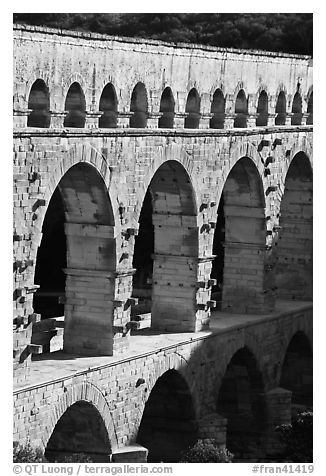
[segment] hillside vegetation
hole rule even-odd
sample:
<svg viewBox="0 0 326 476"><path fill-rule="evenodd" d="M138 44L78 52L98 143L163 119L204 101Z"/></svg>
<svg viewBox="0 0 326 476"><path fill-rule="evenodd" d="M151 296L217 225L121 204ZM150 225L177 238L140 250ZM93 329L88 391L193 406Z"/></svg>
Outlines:
<svg viewBox="0 0 326 476"><path fill-rule="evenodd" d="M313 40L312 36L313 26L313 15L305 13L241 13L235 14L219 13L101 13L17 13L14 16L14 22L85 31L97 32L104 34L157 39L172 42L179 42L196 43L215 46L251 49L259 49L292 53L312 55Z"/></svg>

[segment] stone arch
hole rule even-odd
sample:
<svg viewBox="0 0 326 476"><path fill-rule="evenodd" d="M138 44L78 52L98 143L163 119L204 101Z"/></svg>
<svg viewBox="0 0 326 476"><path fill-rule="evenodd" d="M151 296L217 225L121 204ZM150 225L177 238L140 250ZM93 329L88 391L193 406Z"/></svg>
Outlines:
<svg viewBox="0 0 326 476"><path fill-rule="evenodd" d="M200 116L200 106L201 102L199 94L196 88L194 86L189 92L187 96L185 112L186 114L184 125L185 128L195 129L199 128Z"/></svg>
<svg viewBox="0 0 326 476"><path fill-rule="evenodd" d="M235 98L234 109L235 116L234 121L234 127L237 128L246 128L247 126L248 108L248 97L245 92L244 88L240 88Z"/></svg>
<svg viewBox="0 0 326 476"><path fill-rule="evenodd" d="M58 422L71 406L79 402L85 402L94 407L98 413L102 421L106 431L112 452L118 448L117 437L113 420L108 403L102 393L93 383L87 382L83 382L65 388L63 393L49 411L49 415L46 421L46 424L42 432L42 445L45 450Z"/></svg>
<svg viewBox="0 0 326 476"><path fill-rule="evenodd" d="M149 449L148 462L155 462L162 461L167 462L178 462L183 451L196 442L198 427L196 416L196 412L189 387L183 376L177 371L173 369L169 369L162 374L156 381L150 393L145 406L137 437L137 441Z"/></svg>
<svg viewBox="0 0 326 476"><path fill-rule="evenodd" d="M196 265L198 258L198 243L197 210L194 189L187 171L180 163L174 160L164 161L156 171L148 186L139 218L140 227L135 246L133 266L138 270L134 277L134 296L140 298L146 289L146 283L151 283L145 297L150 301L152 316L152 327L163 330L172 330L181 332L195 330L197 325L196 321L195 296ZM144 270L144 262L148 266Z"/></svg>
<svg viewBox="0 0 326 476"><path fill-rule="evenodd" d="M135 86L132 92L130 102L130 111L132 115L130 119L130 128L144 128L147 126L148 110L148 98L146 88L144 83L138 82Z"/></svg>
<svg viewBox="0 0 326 476"><path fill-rule="evenodd" d="M70 86L66 95L65 104L64 108L67 113L64 120L64 127L70 127L83 128L85 127L86 113L86 101L85 96L83 90L81 86L78 82L73 82Z"/></svg>
<svg viewBox="0 0 326 476"><path fill-rule="evenodd" d="M217 221L214 234L213 249L213 255L217 255L212 265L212 278L217 280L213 287L213 296L220 304L220 308L226 311L235 312L252 312L265 313L272 304L268 300L264 282L264 266L266 239L265 208L266 207L263 182L257 167L253 160L246 155L237 160L231 161L221 188L217 213Z"/></svg>
<svg viewBox="0 0 326 476"><path fill-rule="evenodd" d="M257 102L257 108L256 112L258 116L257 115L256 122L256 126L267 126L268 122L268 105L269 101L267 91L264 89L262 89L259 94L259 96Z"/></svg>
<svg viewBox="0 0 326 476"><path fill-rule="evenodd" d="M175 102L173 94L171 88L167 86L163 91L161 96L160 105L160 113L162 114L159 119L158 128L173 128L174 123L175 107Z"/></svg>
<svg viewBox="0 0 326 476"><path fill-rule="evenodd" d="M37 78L31 87L28 99L28 107L31 111L28 117L27 122L27 127L35 127L48 128L50 124L50 97L49 90L46 84L43 79Z"/></svg>
<svg viewBox="0 0 326 476"><path fill-rule="evenodd" d="M118 103L116 91L114 86L111 82L106 84L102 91L101 96L99 102L99 111L103 112L99 120L99 128L117 128L117 117Z"/></svg>
<svg viewBox="0 0 326 476"><path fill-rule="evenodd" d="M81 145L75 144L67 150L67 151L53 169L49 178L44 198L47 204L63 176L66 174L71 167L79 163L86 163L93 166L102 178L107 188L109 188L110 199L114 216L115 223L118 224L119 220L118 203L118 191L115 185L111 181L111 175L107 160L104 157L96 148L86 142L85 144ZM42 213L37 214L39 217L35 223L40 229L44 216L45 211L43 208Z"/></svg>
<svg viewBox="0 0 326 476"><path fill-rule="evenodd" d="M306 124L308 125L312 125L313 123L313 91L311 87L310 89L307 96L307 115L308 113Z"/></svg>
<svg viewBox="0 0 326 476"><path fill-rule="evenodd" d="M48 220L46 214L43 223L43 236L36 262L36 275L40 281L41 287L35 294L34 301L44 295L53 295L54 280L47 278L60 261L57 258L52 266L48 258L58 245L59 239L51 230L51 223L58 218L60 227L63 236L61 253L65 253L66 258L66 280L62 282L65 289L65 313L64 349L69 352L90 355L111 355L113 343L112 336L112 319L107 319L107 315L113 315L113 305L115 290L115 274L117 263L114 227L114 215L104 180L93 164L80 161L70 167L58 183L47 208ZM58 210L61 205L62 212L58 217ZM97 294L102 287L102 294ZM97 339L100 332L102 339Z"/></svg>
<svg viewBox="0 0 326 476"><path fill-rule="evenodd" d="M210 120L210 128L217 129L223 129L224 127L225 113L225 107L226 101L223 92L220 88L219 88L215 90L212 100L211 107L211 111L210 111L213 116Z"/></svg>
<svg viewBox="0 0 326 476"><path fill-rule="evenodd" d="M313 367L312 336L306 333L305 330L296 330L287 341L281 363L280 382L279 386L292 392L292 409L294 415L299 408L312 407L312 397Z"/></svg>
<svg viewBox="0 0 326 476"><path fill-rule="evenodd" d="M133 217L136 222L138 222L141 211L142 205L144 201L147 191L154 176L162 165L166 162L171 161L176 162L182 167L189 178L193 191L194 206L196 210L196 215L198 212L198 198L196 194L196 190L194 177L193 172L193 163L187 156L184 152L184 150L178 149L177 153L172 149L169 148L164 155L160 154L155 155L148 168L147 173L139 187L136 192L137 194L137 204L135 208L135 212Z"/></svg>
<svg viewBox="0 0 326 476"><path fill-rule="evenodd" d="M223 378L220 382L216 404L216 413L227 418L227 432L226 445L229 450L235 454L235 458L239 461L248 458L248 453L252 457L258 457L261 449L267 418L267 411L265 402L263 398L264 388L264 381L256 357L247 346L243 346L233 354L226 367Z"/></svg>
<svg viewBox="0 0 326 476"><path fill-rule="evenodd" d="M312 181L312 170L310 162L305 152L297 152L291 158L282 185L282 198L280 206L279 231L277 239L277 263L274 270L275 280L279 296L287 299L312 300L312 194L313 190Z"/></svg>
<svg viewBox="0 0 326 476"><path fill-rule="evenodd" d="M287 113L286 106L287 101L286 97L286 93L283 89L278 92L275 108L275 115L276 113L275 120L275 125L285 125L286 121L286 117Z"/></svg>
<svg viewBox="0 0 326 476"><path fill-rule="evenodd" d="M292 106L291 113L292 111L291 125L301 125L302 117L302 97L300 91L298 90L295 94L292 101Z"/></svg>
<svg viewBox="0 0 326 476"><path fill-rule="evenodd" d="M89 110L90 108L88 107L90 103L89 94L90 89L87 81L82 74L78 72L74 72L67 77L63 79L63 83L60 89L62 104L62 108L64 111L64 106L67 95L70 88L73 83L75 83L79 84L81 89L83 92L85 96L85 110Z"/></svg>
<svg viewBox="0 0 326 476"><path fill-rule="evenodd" d="M51 88L51 93L49 96L49 110L53 111L53 92L52 87L50 88L51 81L49 77L49 72L43 69L33 70L33 73L27 80L24 84L19 85L15 84L14 87L14 109L22 108L23 109L28 108L28 101L32 88L34 84L37 80L42 80L45 84L47 89L50 90ZM16 92L16 88L22 89L22 95L17 90Z"/></svg>

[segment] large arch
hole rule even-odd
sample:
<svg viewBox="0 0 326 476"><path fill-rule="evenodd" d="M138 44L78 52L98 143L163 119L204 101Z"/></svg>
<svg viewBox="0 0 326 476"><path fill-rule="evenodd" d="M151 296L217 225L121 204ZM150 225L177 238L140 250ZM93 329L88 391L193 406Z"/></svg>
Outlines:
<svg viewBox="0 0 326 476"><path fill-rule="evenodd" d="M221 306L223 310L233 312L265 312L269 306L267 295L264 288L264 265L266 238L265 213L265 202L263 182L255 164L249 157L243 157L235 163L227 176L219 202L218 215L213 244L213 255L217 255L213 262L211 278L218 280L212 291L218 301L222 301Z"/></svg>
<svg viewBox="0 0 326 476"><path fill-rule="evenodd" d="M295 416L296 411L299 409L312 408L313 400L313 362L312 347L309 339L303 331L297 331L292 337L286 349L281 368L280 382L280 386L292 392L292 404L293 416Z"/></svg>
<svg viewBox="0 0 326 476"><path fill-rule="evenodd" d="M196 329L196 290L195 285L197 277L198 253L198 243L197 210L194 192L189 175L180 163L170 159L159 167L152 178L145 196L139 220L140 228L136 238L133 264L137 269L134 279L134 296L140 298L144 297L151 299L152 324L155 328L167 331L190 331Z"/></svg>
<svg viewBox="0 0 326 476"><path fill-rule="evenodd" d="M179 372L171 368L158 378L150 394L145 406L136 441L146 447L149 451L148 458L148 462L179 462L181 453L196 442L197 438L198 425L196 419L196 414L190 390L185 380Z"/></svg>
<svg viewBox="0 0 326 476"><path fill-rule="evenodd" d="M280 214L279 223L280 229L277 242L277 262L274 272L278 295L283 298L302 300L312 300L312 222L313 210L312 205L313 195L312 172L310 161L304 152L297 152L292 159L285 178L283 194L280 209Z"/></svg>
<svg viewBox="0 0 326 476"><path fill-rule="evenodd" d="M60 293L65 286L65 301L64 312L65 318L64 349L69 352L90 355L103 354L108 355L112 354L112 321L114 294L114 273L116 269L116 250L114 234L114 220L112 208L105 184L101 176L94 166L80 161L68 169L59 182L51 198L44 218L42 231L43 235L37 257L35 279L39 280L40 290L35 294L34 301L38 299L39 293L43 293L43 298L58 291L55 287L60 280ZM62 270L58 265L65 262L67 267L63 270L66 275L65 283ZM52 253L56 259L48 260ZM60 253L51 250L59 248ZM45 312L44 317L50 317Z"/></svg>
<svg viewBox="0 0 326 476"><path fill-rule="evenodd" d="M227 418L227 429L226 446L231 452L235 454L236 461L243 461L255 457L255 458L263 456L261 449L267 420L267 409L263 398L264 388L263 378L256 361L255 357L248 347L243 347L236 351L229 362L219 388L216 404L216 412L221 415Z"/></svg>
<svg viewBox="0 0 326 476"><path fill-rule="evenodd" d="M108 455L118 448L117 438L111 413L107 402L103 394L96 386L89 382L83 382L65 388L65 392L52 407L46 420L46 424L42 431L42 445L46 453L50 453L49 458L51 458L51 445L52 447L52 460L56 455L62 457L66 452L71 453L82 452L88 454L96 462L104 462L108 461ZM100 443L101 451L96 450L97 443ZM73 426L69 422L76 422ZM85 418L80 418L84 414ZM62 436L60 439L60 432Z"/></svg>
<svg viewBox="0 0 326 476"><path fill-rule="evenodd" d="M30 91L28 102L28 107L31 111L28 117L27 123L27 127L33 127L48 128L50 125L50 102L49 91L47 86L45 82L41 79L37 79L33 84Z"/></svg>
<svg viewBox="0 0 326 476"><path fill-rule="evenodd" d="M67 93L65 103L65 110L67 113L64 120L64 127L82 128L85 126L86 110L86 103L84 93L79 83L74 81L71 85Z"/></svg>

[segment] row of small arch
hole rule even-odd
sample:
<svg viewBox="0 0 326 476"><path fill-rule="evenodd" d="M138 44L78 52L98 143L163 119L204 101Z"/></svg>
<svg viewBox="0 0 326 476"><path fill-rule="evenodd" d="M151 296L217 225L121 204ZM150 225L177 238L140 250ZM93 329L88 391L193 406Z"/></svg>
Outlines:
<svg viewBox="0 0 326 476"><path fill-rule="evenodd" d="M48 88L42 79L37 79L33 84L29 96L28 107L30 111L27 122L27 127L49 127L51 118L49 94ZM78 82L73 82L68 90L65 102L65 110L64 127L72 127L81 128L85 127L86 115L86 104L84 92ZM114 128L118 126L118 102L116 92L112 83L108 83L104 88L101 95L99 105L99 120L98 127L103 128ZM148 107L147 92L144 84L139 82L134 88L131 96L130 107L129 128L146 128L149 114ZM174 128L175 102L171 87L166 87L161 95L158 128ZM198 129L201 117L200 106L201 100L196 88L192 88L188 93L185 110L184 128ZM221 89L217 89L213 96L210 113L210 129L224 129L226 115L225 108L226 98ZM247 121L248 117L248 99L244 89L240 89L235 99L234 112L234 128L244 128L248 127ZM256 126L267 126L269 114L269 99L266 91L262 90L259 95L256 110ZM285 92L280 90L275 107L275 125L282 125L286 124L287 109ZM303 113L302 102L302 97L298 89L293 98L291 110L291 125L301 125ZM313 124L313 93L310 92L307 102L307 124Z"/></svg>

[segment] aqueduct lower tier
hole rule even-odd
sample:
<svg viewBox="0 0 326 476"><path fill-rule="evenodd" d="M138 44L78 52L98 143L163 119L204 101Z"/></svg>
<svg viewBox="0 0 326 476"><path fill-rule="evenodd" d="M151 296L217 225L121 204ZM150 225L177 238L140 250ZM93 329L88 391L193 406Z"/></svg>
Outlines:
<svg viewBox="0 0 326 476"><path fill-rule="evenodd" d="M161 334L149 331L131 338L130 348L123 356L79 357L59 352L42 356L33 361L30 373L25 383L16 385L14 393L14 439L21 442L28 440L43 448L48 459L52 461L70 453L85 452L98 462L104 461L129 462L146 461L147 449L149 461L177 462L182 450L198 438L213 437L240 457L253 456L253 444L256 458L276 455L279 449L273 430L275 425L291 422L291 407L308 406L312 404L312 361L311 304L302 302L280 301L277 312L264 316L212 312L211 330L192 333ZM241 445L241 455L236 451Z"/></svg>
<svg viewBox="0 0 326 476"><path fill-rule="evenodd" d="M14 228L14 307L15 439L22 442L29 438L43 446L50 460L65 452L85 451L82 441L91 441L87 451L100 461L111 456L117 461L143 461L149 449L148 460L177 460L183 449L172 441L192 443L198 436L215 435L235 453L244 428L251 427L253 444L268 453L276 452L272 428L291 419L291 391L293 405L311 405L312 261L312 130L308 125L231 131L139 130L84 131L52 130L15 131L14 148ZM171 442L175 452L161 444L162 438Z"/></svg>

